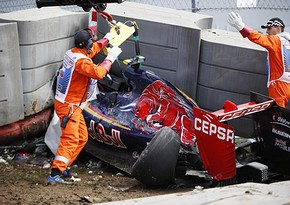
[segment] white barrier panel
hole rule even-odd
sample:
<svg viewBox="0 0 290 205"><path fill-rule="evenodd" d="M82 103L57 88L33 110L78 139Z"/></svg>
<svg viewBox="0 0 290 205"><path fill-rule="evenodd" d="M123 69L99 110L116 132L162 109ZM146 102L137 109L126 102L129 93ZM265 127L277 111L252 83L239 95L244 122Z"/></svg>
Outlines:
<svg viewBox="0 0 290 205"><path fill-rule="evenodd" d="M53 76L55 76L57 69L62 65L62 61L58 61L60 62L52 63L44 66L33 68L35 69L28 69L22 70L22 78L24 83L25 81L25 84L23 84L23 92L26 93L31 92L35 90L35 88L39 88L45 85L48 81L52 79Z"/></svg>
<svg viewBox="0 0 290 205"><path fill-rule="evenodd" d="M0 23L0 37L1 41L0 46L0 100L0 126L2 126L19 120L24 118L23 97L22 93L23 93L21 72L20 55L17 27L16 23Z"/></svg>
<svg viewBox="0 0 290 205"><path fill-rule="evenodd" d="M17 24L19 35L19 41L20 45L28 45L41 43L54 40L61 39L73 36L76 31L88 25L88 18L89 14L84 12L73 12L62 9L58 7L45 7L39 9L37 8L18 11L8 13L4 13L0 14L0 22L17 22Z"/></svg>
<svg viewBox="0 0 290 205"><path fill-rule="evenodd" d="M69 38L62 39L58 39L53 41L40 43L39 44L25 45L21 45L20 47L21 61L22 70L27 69L32 69L52 63L58 62L63 60L64 53L69 49L73 47L74 43L74 39L73 37L69 37Z"/></svg>
<svg viewBox="0 0 290 205"><path fill-rule="evenodd" d="M267 96L266 80L267 82L266 69L266 61L267 53L263 48L251 42L247 39L242 37L239 32L232 32L215 29L210 30L203 30L201 37L201 47L199 67L199 74L197 88L197 102L199 106L207 110L213 111L221 109L225 100L230 100L237 104L241 104L249 101L250 99L249 95L250 91L258 92ZM251 136L252 132L252 120L248 117L230 121L229 124L235 127L236 134L246 136Z"/></svg>
<svg viewBox="0 0 290 205"><path fill-rule="evenodd" d="M37 113L48 106L52 106L53 102L45 102L44 99L50 91L50 81L61 64L65 52L74 46L74 34L80 29L88 27L89 19L89 14L85 12L73 12L64 10L58 7L45 7L47 8L36 9L38 8L0 14L0 22L16 22L18 28L19 40L20 54L23 84L23 92L19 95L24 98L24 115L27 116ZM7 36L12 35L8 33Z"/></svg>
<svg viewBox="0 0 290 205"><path fill-rule="evenodd" d="M53 106L54 100L54 93L52 89L51 88L51 83L53 82L49 82L45 84L45 85L38 89L32 92L26 93L23 94L24 109L25 111L24 112L25 116L29 116L33 114L37 113L49 107Z"/></svg>
<svg viewBox="0 0 290 205"><path fill-rule="evenodd" d="M168 80L191 97L195 98L196 89L199 54L200 40L201 30L211 28L212 17L178 10L159 7L129 2L125 2L119 5L115 4L108 5L106 11L113 15L114 19L121 22L130 21L136 21L139 27L139 35L141 55L145 56L147 60L143 63L143 67L146 71L149 69L158 75ZM121 45L123 51L120 56L120 59L129 58L135 55L134 41L130 37L130 40ZM105 21L99 16L98 21L98 28L100 33L104 35L108 30L107 22Z"/></svg>

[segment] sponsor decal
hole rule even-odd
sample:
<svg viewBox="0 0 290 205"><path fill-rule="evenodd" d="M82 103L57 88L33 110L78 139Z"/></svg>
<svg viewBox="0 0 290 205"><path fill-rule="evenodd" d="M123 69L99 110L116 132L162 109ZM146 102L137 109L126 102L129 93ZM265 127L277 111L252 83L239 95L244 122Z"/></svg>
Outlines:
<svg viewBox="0 0 290 205"><path fill-rule="evenodd" d="M218 116L218 117L221 123L222 122L227 121L233 119L244 116L252 114L258 112L260 112L267 109L271 107L273 103L273 101L267 101L267 102L256 104L251 106L236 110L230 112L224 113Z"/></svg>
<svg viewBox="0 0 290 205"><path fill-rule="evenodd" d="M73 67L74 63L74 60L69 57L69 55L65 54L63 64L64 66L63 67L67 69L68 68Z"/></svg>
<svg viewBox="0 0 290 205"><path fill-rule="evenodd" d="M274 126L272 126L272 133L276 134L283 137L290 139L290 135L287 133L279 129Z"/></svg>
<svg viewBox="0 0 290 205"><path fill-rule="evenodd" d="M133 159L138 159L140 155L139 155L137 151L133 151L132 154Z"/></svg>
<svg viewBox="0 0 290 205"><path fill-rule="evenodd" d="M195 130L199 131L209 136L216 136L218 139L231 142L234 144L234 132L233 130L226 127L227 126L222 126L222 124L218 125L213 123L213 122L196 117L195 116L194 125Z"/></svg>
<svg viewBox="0 0 290 205"><path fill-rule="evenodd" d="M275 142L275 146L276 146L285 151L290 152L290 148L288 145L287 147L286 141L281 140L276 138Z"/></svg>
<svg viewBox="0 0 290 205"><path fill-rule="evenodd" d="M286 119L280 116L282 114L278 113L275 113L272 118L274 122L270 122L273 124L277 124L282 125L288 128L290 128L290 122Z"/></svg>
<svg viewBox="0 0 290 205"><path fill-rule="evenodd" d="M204 167L213 178L219 181L219 180L232 179L236 174L236 161L235 156L234 135L234 131L232 127L226 124L220 122L216 116L208 112L195 107L194 110L194 128L196 139L197 146L203 163Z"/></svg>
<svg viewBox="0 0 290 205"><path fill-rule="evenodd" d="M88 128L89 134L89 135L94 139L102 143L113 146L122 148L127 149L127 148L123 142L122 141L120 135L120 131L118 130L112 129L111 131L111 135L106 134L104 127L101 123L97 123L99 124L96 126L95 125L95 121L91 120L89 130Z"/></svg>

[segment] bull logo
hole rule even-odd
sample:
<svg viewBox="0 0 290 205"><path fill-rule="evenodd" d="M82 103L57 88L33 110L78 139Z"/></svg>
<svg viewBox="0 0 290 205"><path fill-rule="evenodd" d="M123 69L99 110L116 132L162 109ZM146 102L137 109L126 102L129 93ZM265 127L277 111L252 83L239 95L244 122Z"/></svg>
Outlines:
<svg viewBox="0 0 290 205"><path fill-rule="evenodd" d="M187 104L186 106L181 99L180 100L174 91L161 81L157 80L148 86L142 93L140 97L135 100L135 106L132 111L138 119L138 121L134 120L133 121L137 129L140 129L140 121L145 124L152 129L156 131L162 127L167 126L174 130L181 137L181 141L186 144L194 145L193 134L193 123L192 116L192 107L190 111Z"/></svg>

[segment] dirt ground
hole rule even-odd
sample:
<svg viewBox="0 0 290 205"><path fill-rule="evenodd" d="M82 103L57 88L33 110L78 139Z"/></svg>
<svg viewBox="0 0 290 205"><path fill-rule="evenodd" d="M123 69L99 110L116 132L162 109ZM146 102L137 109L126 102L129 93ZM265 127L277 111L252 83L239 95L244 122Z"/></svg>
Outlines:
<svg viewBox="0 0 290 205"><path fill-rule="evenodd" d="M148 188L138 181L125 173L103 162L84 151L79 156L71 168L72 173L77 173L76 178L82 179L71 184L64 184L48 183L47 178L50 172L49 168L54 156L42 141L38 139L32 143L28 143L16 148L0 146L0 204L31 205L37 204L54 205L76 205L95 204L99 203L144 197L189 191L194 189L196 185L179 183L182 185L178 187L175 186L163 188ZM275 178L268 183L285 180L289 180L289 178ZM203 184L195 178L197 185ZM201 187L208 188L205 182Z"/></svg>
<svg viewBox="0 0 290 205"><path fill-rule="evenodd" d="M49 162L44 158L32 158L39 163L34 163L24 160L15 160L15 155L9 157L2 155L0 157L0 168L1 172L0 179L0 200L1 204L19 204L23 205L44 204L50 205L69 204L77 205L82 204L90 204L114 201L165 194L173 193L192 190L192 188L167 188L149 189L133 178L109 165L95 159L83 152L70 171L78 173L76 177L81 178L81 180L72 184L47 184L47 177L49 174Z"/></svg>

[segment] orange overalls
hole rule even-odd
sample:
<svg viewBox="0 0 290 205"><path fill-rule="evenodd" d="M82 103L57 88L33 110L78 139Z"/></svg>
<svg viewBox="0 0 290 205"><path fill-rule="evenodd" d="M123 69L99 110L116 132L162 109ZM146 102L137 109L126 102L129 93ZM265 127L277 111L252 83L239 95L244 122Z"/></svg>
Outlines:
<svg viewBox="0 0 290 205"><path fill-rule="evenodd" d="M279 106L283 107L287 107L288 100L290 97L290 73L289 60L285 55L287 45L288 43L290 47L290 42L283 38L278 35L266 35L259 33L256 31L252 31L249 35L245 36L251 41L267 49L268 53L267 68L268 66L268 82L267 84L269 97L273 98Z"/></svg>
<svg viewBox="0 0 290 205"><path fill-rule="evenodd" d="M62 128L62 134L60 138L60 143L51 167L53 169L57 169L62 173L66 168L72 164L85 145L88 139L88 133L87 129L80 105L80 103L85 103L87 97L88 85L90 78L98 80L104 77L107 72L106 68L110 67L112 63L110 61L106 60L102 63L98 65L94 64L90 58L97 54L108 43L108 39L102 39L94 44L89 55L79 48L74 48L66 52L63 63L63 66L58 77L58 80L55 98L56 98L54 106L56 112L62 124L64 116L72 115L67 123L65 128Z"/></svg>

